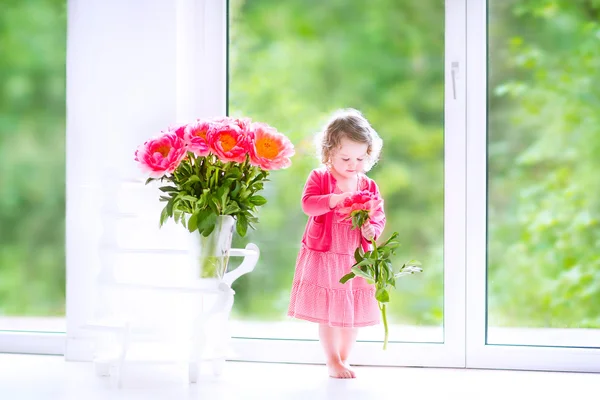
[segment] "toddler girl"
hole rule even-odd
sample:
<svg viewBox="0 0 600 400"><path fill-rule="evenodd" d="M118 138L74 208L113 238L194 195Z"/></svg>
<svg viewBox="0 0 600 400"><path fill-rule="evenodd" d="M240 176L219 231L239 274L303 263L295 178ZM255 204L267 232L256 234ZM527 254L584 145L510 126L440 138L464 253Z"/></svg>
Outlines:
<svg viewBox="0 0 600 400"><path fill-rule="evenodd" d="M347 362L350 350L356 340L357 328L378 324L380 312L374 296L374 286L367 283L363 278L357 277L343 284L339 282L340 278L349 272L355 262L354 253L359 244L365 249L369 248L371 239L379 237L384 228L385 222L383 207L377 210L378 218L373 218L376 222L366 223L361 230L351 230L351 221L341 221L335 213L335 207L355 191L366 190L379 195L377 184L363 174L377 162L382 145L382 141L360 112L351 109L337 111L327 124L318 141L322 161L325 167L311 171L304 188L302 198L302 209L309 217L303 236L301 248L297 258L288 316L319 323L319 335L325 354L330 376L336 378L356 378L355 373Z"/></svg>

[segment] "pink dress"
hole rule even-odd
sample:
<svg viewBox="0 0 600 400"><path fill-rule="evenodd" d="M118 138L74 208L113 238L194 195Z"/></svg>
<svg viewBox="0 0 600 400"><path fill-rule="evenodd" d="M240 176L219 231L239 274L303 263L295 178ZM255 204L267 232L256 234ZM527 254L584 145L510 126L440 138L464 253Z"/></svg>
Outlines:
<svg viewBox="0 0 600 400"><path fill-rule="evenodd" d="M373 285L369 285L363 278L357 277L343 284L339 282L340 278L349 272L354 262L354 252L361 243L361 235L360 230L352 230L350 221L341 222L335 217L330 220L331 245L328 251L318 251L310 249L303 243L297 258L288 315L295 318L337 327L360 327L376 325L380 322L380 312L377 302L374 297L375 290ZM333 192L340 193L336 185Z"/></svg>

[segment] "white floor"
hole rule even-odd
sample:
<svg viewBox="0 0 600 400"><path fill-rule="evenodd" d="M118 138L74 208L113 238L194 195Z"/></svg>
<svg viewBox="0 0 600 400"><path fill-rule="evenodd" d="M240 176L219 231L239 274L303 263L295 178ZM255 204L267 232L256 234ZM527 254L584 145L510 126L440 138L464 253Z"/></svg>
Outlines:
<svg viewBox="0 0 600 400"><path fill-rule="evenodd" d="M63 357L8 354L0 354L0 399L37 400L72 399L83 400L106 399L148 400L209 399L306 399L310 400L329 399L351 400L356 399L507 399L512 400L563 399L597 399L600 382L600 374L483 370L410 368L357 367L359 378L352 380L335 380L327 377L325 367L320 365L303 365L227 362L224 374L218 378L203 374L198 384L188 385L186 378L186 368L178 365L133 365L128 369L121 390L113 386L108 378L97 378L90 363L65 362Z"/></svg>

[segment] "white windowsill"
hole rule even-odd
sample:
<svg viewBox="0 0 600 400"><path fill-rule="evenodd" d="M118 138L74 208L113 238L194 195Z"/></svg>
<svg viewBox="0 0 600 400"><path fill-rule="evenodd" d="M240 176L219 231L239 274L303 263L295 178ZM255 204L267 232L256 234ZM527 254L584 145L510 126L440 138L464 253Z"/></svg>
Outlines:
<svg viewBox="0 0 600 400"><path fill-rule="evenodd" d="M600 329L514 328L506 328L490 327L488 331L487 345L561 346L570 347L600 347ZM290 319L282 322L263 322L232 320L230 324L232 337L245 338L276 339L307 340L318 340L317 325L312 323ZM65 318L57 317L0 317L0 333L8 331L14 335L20 332L29 333L66 333L66 323ZM443 343L443 327L420 326L390 325L390 333L389 337L391 342ZM382 341L383 335L383 325L360 328L359 335L359 341Z"/></svg>

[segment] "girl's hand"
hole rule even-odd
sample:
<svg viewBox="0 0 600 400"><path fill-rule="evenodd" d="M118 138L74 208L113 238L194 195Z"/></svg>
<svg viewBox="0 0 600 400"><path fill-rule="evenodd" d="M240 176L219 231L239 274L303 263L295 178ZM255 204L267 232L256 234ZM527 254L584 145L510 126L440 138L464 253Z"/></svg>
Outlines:
<svg viewBox="0 0 600 400"><path fill-rule="evenodd" d="M335 208L338 204L342 202L347 198L353 195L353 192L343 192L345 193L337 194L333 194L330 196L329 205L331 209Z"/></svg>
<svg viewBox="0 0 600 400"><path fill-rule="evenodd" d="M375 235L375 231L372 225L368 222L366 222L361 228L361 232L364 238L368 240L370 240L369 241L373 239Z"/></svg>

